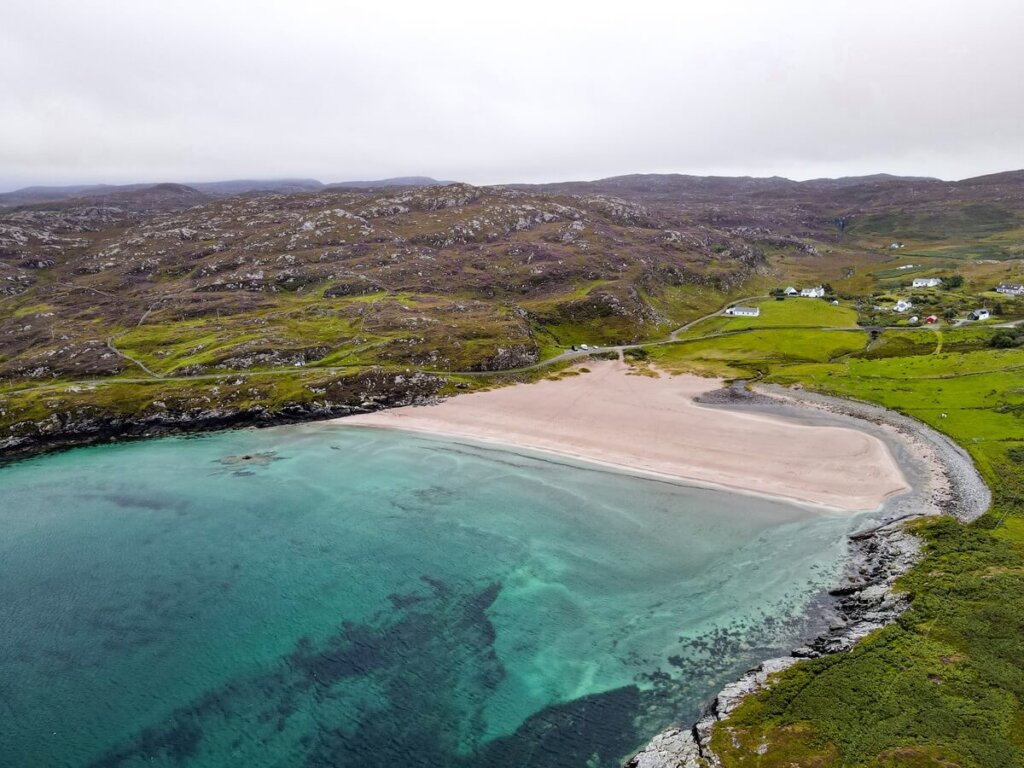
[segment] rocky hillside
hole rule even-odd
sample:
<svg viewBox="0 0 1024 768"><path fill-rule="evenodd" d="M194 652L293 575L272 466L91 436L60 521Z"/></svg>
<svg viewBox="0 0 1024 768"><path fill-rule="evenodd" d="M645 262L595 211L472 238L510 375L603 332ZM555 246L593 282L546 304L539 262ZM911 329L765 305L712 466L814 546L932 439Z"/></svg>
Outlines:
<svg viewBox="0 0 1024 768"><path fill-rule="evenodd" d="M0 216L0 290L7 298L0 322L0 375L9 379L112 375L133 365L108 349L107 339L118 333L118 348L136 352L164 373L187 374L275 365L308 364L373 346L373 362L429 366L442 370L479 370L514 367L538 360L545 344L562 344L558 328L571 324L603 341L632 341L674 322L671 291L684 286L730 292L766 263L754 244L730 230L679 226L637 204L606 196L564 197L454 185L411 190L389 195L336 191L289 195L239 196L163 212L189 189L165 185L133 192L123 204L29 206Z"/></svg>
<svg viewBox="0 0 1024 768"><path fill-rule="evenodd" d="M527 367L579 343L610 344L656 338L737 296L762 292L782 279L837 280L892 257L878 246L895 236L1001 236L991 248L1011 251L1022 217L1022 173L949 184L931 179L871 178L797 183L782 179L710 179L638 176L540 188L478 188L462 184L370 188L324 187L295 192L309 181L292 180L284 193L260 187L260 182L229 182L203 190L177 184L81 189L58 200L0 209L0 431L0 447L32 445L37 439L96 429L112 434L130 432L142 417L182 428L195 420L222 423L246 412L257 420L327 414L445 392L469 375ZM413 371L432 378L409 391ZM237 184L257 185L243 194L229 194Z"/></svg>
<svg viewBox="0 0 1024 768"><path fill-rule="evenodd" d="M608 178L591 182L574 182L533 186L517 185L517 189L576 194L612 194L646 205L666 215L686 210L694 220L714 225L729 221L764 225L783 230L801 229L806 234L828 235L836 224L862 234L889 233L909 237L920 235L941 239L966 233L975 234L1024 226L1024 170L949 182L927 177L901 177L884 174L798 182L783 178L702 177L673 174L641 174Z"/></svg>

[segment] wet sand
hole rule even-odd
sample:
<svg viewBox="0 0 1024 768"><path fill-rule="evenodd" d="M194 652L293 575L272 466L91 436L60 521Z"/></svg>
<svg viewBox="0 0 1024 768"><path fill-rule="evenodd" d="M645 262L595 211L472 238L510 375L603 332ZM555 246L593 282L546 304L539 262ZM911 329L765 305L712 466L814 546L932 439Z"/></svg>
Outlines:
<svg viewBox="0 0 1024 768"><path fill-rule="evenodd" d="M911 490L909 481L883 439L854 427L803 423L781 415L703 406L696 399L723 386L721 381L688 375L652 377L631 374L623 362L588 361L589 373L458 396L432 406L410 406L334 420L340 425L404 429L546 452L696 484L770 496L850 512L879 509L889 497Z"/></svg>

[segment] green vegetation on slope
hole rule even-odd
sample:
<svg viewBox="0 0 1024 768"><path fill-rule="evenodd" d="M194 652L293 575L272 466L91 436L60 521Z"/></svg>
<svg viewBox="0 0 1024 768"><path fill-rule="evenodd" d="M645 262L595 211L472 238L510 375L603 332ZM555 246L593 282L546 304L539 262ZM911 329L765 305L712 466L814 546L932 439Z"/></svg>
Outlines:
<svg viewBox="0 0 1024 768"><path fill-rule="evenodd" d="M756 329L745 331L723 332L719 335L648 347L650 360L666 370L675 373L696 373L700 375L732 377L754 377L774 367L786 368L791 365L814 362L823 363L863 350L869 339L868 332L857 330L840 330L784 329Z"/></svg>
<svg viewBox="0 0 1024 768"><path fill-rule="evenodd" d="M857 314L855 310L845 306L833 306L829 302L819 299L797 298L789 298L782 300L773 300L761 301L756 304L760 307L760 315L756 317L728 317L722 325L722 330L733 330L760 327L794 327L799 326L841 328L856 328Z"/></svg>
<svg viewBox="0 0 1024 768"><path fill-rule="evenodd" d="M981 238L1019 225L1019 219L1014 212L993 203L977 203L938 210L924 212L892 211L868 216L853 224L850 232L860 235L891 235L903 238L944 239L959 237Z"/></svg>

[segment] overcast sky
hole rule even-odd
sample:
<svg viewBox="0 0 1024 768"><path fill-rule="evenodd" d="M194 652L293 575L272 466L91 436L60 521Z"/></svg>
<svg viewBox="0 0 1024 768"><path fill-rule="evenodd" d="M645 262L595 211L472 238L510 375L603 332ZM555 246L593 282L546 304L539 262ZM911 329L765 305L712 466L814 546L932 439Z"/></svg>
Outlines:
<svg viewBox="0 0 1024 768"><path fill-rule="evenodd" d="M298 176L334 181L418 174L477 183L587 179L636 172L784 175L793 178L884 172L957 178L1024 167L1024 6L1021 0L761 0L580 2L561 0L499 2L255 0L3 0L0 10L0 189L43 183L181 181Z"/></svg>

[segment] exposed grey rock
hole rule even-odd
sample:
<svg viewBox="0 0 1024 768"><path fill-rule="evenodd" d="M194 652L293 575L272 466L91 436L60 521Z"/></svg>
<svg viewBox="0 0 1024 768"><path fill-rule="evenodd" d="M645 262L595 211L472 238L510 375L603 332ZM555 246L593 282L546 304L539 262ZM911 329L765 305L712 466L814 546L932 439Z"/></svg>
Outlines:
<svg viewBox="0 0 1024 768"><path fill-rule="evenodd" d="M637 754L626 764L626 768L686 768L700 766L700 751L692 733L680 728L669 728L655 736L643 751Z"/></svg>

